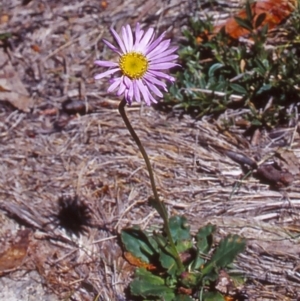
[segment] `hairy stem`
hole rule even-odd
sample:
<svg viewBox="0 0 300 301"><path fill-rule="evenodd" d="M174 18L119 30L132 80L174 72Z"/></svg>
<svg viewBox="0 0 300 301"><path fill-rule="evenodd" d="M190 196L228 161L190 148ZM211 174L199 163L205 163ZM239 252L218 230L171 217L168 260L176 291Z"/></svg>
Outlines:
<svg viewBox="0 0 300 301"><path fill-rule="evenodd" d="M127 128L138 147L144 159L149 175L152 189L154 197L154 201L157 206L157 210L164 222L164 229L168 237L171 247L173 250L173 255L179 269L182 270L184 269L183 265L180 259L172 237L170 232L168 216L166 209L164 205L160 200L157 191L152 168L147 154L139 138L136 133L132 127L130 122L127 116L125 111L126 101L124 98L120 103L118 108L121 115Z"/></svg>

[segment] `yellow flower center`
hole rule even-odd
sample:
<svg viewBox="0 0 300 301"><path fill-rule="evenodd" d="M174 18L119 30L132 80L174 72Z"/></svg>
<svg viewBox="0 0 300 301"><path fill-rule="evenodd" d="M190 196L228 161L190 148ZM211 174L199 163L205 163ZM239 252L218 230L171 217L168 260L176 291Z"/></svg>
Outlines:
<svg viewBox="0 0 300 301"><path fill-rule="evenodd" d="M147 58L141 53L135 52L130 52L121 56L119 60L119 65L123 75L125 75L132 79L138 79L142 78L148 69L148 65L149 65Z"/></svg>

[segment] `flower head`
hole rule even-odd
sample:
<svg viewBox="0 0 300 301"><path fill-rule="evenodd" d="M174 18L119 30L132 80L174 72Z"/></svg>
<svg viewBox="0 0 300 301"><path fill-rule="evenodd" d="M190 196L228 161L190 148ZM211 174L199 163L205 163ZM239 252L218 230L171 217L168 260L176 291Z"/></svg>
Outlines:
<svg viewBox="0 0 300 301"><path fill-rule="evenodd" d="M104 72L96 75L94 79L100 79L117 73L117 76L111 78L110 85L108 89L108 93L117 90L117 95L124 95L128 104L131 104L133 100L140 102L142 97L147 105L158 102L153 96L162 97L163 95L160 89L167 91L166 81L174 82L175 78L161 71L169 69L177 65L174 61L179 56L174 54L178 47L170 47L170 40L164 40L165 32L154 40L154 28L149 28L145 33L140 27L139 23L137 23L134 37L130 25L122 26L122 39L113 28L111 30L112 34L118 44L118 48L105 40L103 41L108 47L119 55L119 59L118 63L114 62L98 60L94 63L100 66L112 68Z"/></svg>

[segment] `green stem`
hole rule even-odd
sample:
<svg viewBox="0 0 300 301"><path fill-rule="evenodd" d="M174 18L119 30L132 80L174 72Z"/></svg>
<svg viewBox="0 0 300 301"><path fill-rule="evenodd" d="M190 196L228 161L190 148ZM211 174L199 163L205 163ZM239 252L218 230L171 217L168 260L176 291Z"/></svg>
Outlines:
<svg viewBox="0 0 300 301"><path fill-rule="evenodd" d="M173 240L172 236L170 231L169 224L168 214L164 205L160 200L157 191L152 168L147 154L139 138L132 127L128 118L125 111L126 100L124 98L120 103L118 108L121 115L127 128L138 147L144 159L149 174L150 180L155 202L159 208L157 210L164 222L164 229L168 237L171 247L173 250L173 255L176 261L179 270L184 270L184 267L181 261Z"/></svg>

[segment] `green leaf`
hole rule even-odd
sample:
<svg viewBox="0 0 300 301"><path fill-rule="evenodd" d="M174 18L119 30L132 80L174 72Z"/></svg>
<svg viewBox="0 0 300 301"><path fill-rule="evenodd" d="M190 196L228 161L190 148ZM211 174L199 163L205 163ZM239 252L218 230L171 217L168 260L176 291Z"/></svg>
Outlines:
<svg viewBox="0 0 300 301"><path fill-rule="evenodd" d="M213 242L212 238L212 234L215 232L216 228L216 226L211 224L207 224L207 225L199 229L197 233L195 238L197 243L196 244L199 253L206 255L210 250Z"/></svg>
<svg viewBox="0 0 300 301"><path fill-rule="evenodd" d="M254 126L262 126L262 122L257 119L255 119L251 121L251 124Z"/></svg>
<svg viewBox="0 0 300 301"><path fill-rule="evenodd" d="M238 93L241 94L245 95L246 93L247 95L247 90L242 86L238 84L232 83L231 82L230 86L232 89L233 90Z"/></svg>
<svg viewBox="0 0 300 301"><path fill-rule="evenodd" d="M161 249L165 250L167 253L173 256L174 256L174 253L172 247L170 245L167 237L156 231L154 234L153 238L156 242L159 247L158 251L160 249Z"/></svg>
<svg viewBox="0 0 300 301"><path fill-rule="evenodd" d="M154 275L150 272L143 268L138 268L135 273L134 280L130 284L130 288L132 295L137 296L141 296L145 298L148 297L156 297L161 298L161 300L171 301L174 300L175 294L174 289L171 288L165 285L165 281L163 278Z"/></svg>
<svg viewBox="0 0 300 301"><path fill-rule="evenodd" d="M216 229L216 226L211 224L207 224L207 225L199 229L195 237L196 243L197 252L197 256L195 260L193 261L192 266L192 270L197 270L201 268L205 263L206 262L205 258L211 249L213 242L213 236L212 236Z"/></svg>
<svg viewBox="0 0 300 301"><path fill-rule="evenodd" d="M225 81L217 83L217 85L212 89L215 91L221 91L219 90L226 92L228 88L228 84L227 81Z"/></svg>
<svg viewBox="0 0 300 301"><path fill-rule="evenodd" d="M224 65L220 63L215 63L217 64L212 65L209 70L208 72L208 76L210 77L213 77L216 70L217 70L223 67Z"/></svg>
<svg viewBox="0 0 300 301"><path fill-rule="evenodd" d="M260 31L261 35L261 36L266 38L267 36L268 31L269 27L268 24L265 24Z"/></svg>
<svg viewBox="0 0 300 301"><path fill-rule="evenodd" d="M193 262L192 265L192 270L197 270L201 268L205 263L206 261L205 259L198 256Z"/></svg>
<svg viewBox="0 0 300 301"><path fill-rule="evenodd" d="M217 292L204 292L203 295L203 301L224 301L224 297L221 293Z"/></svg>
<svg viewBox="0 0 300 301"><path fill-rule="evenodd" d="M257 58L257 59L254 60L255 64L256 62L257 67L255 69L261 76L265 76L265 75L268 70L269 64L267 60L261 60Z"/></svg>
<svg viewBox="0 0 300 301"><path fill-rule="evenodd" d="M238 24L239 25L244 28L251 32L253 29L253 27L251 21L235 16L234 18Z"/></svg>
<svg viewBox="0 0 300 301"><path fill-rule="evenodd" d="M253 15L251 7L250 1L246 1L246 5L245 9L247 17L247 21L248 20L251 22L252 21L254 16Z"/></svg>
<svg viewBox="0 0 300 301"><path fill-rule="evenodd" d="M1 33L0 36L0 40L4 40L12 37L12 34L9 32L4 32L6 33Z"/></svg>
<svg viewBox="0 0 300 301"><path fill-rule="evenodd" d="M159 260L162 266L162 267L166 269L168 274L172 276L176 275L176 274L178 270L177 264L175 258L170 255L163 250L161 250L159 256Z"/></svg>
<svg viewBox="0 0 300 301"><path fill-rule="evenodd" d="M205 266L202 271L202 272L204 276L215 270L226 267L228 264L232 263L236 256L240 253L245 250L246 243L245 239L237 235L229 235L223 239L220 243L218 247L215 251L210 260Z"/></svg>
<svg viewBox="0 0 300 301"><path fill-rule="evenodd" d="M169 224L171 235L175 244L176 249L178 253L182 253L187 251L191 249L193 247L193 243L192 238L190 232L190 227L188 224L187 219L183 216L174 216L169 219Z"/></svg>
<svg viewBox="0 0 300 301"><path fill-rule="evenodd" d="M155 240L158 246L158 252L159 258L158 258L160 262L162 267L166 269L168 274L172 276L174 276L177 272L177 264L175 259L176 254L174 254L173 250L169 244L168 245L168 241L166 237L159 233L155 233L153 237Z"/></svg>
<svg viewBox="0 0 300 301"><path fill-rule="evenodd" d="M260 14L259 14L255 22L255 28L257 28L261 26L264 21L266 17L266 13L262 13Z"/></svg>
<svg viewBox="0 0 300 301"><path fill-rule="evenodd" d="M147 263L150 263L150 259L153 255L157 253L157 244L154 239L148 236L145 232L141 230L137 227L132 227L134 228L123 229L121 232L121 237L122 243L123 243L126 250L131 253L138 258Z"/></svg>
<svg viewBox="0 0 300 301"><path fill-rule="evenodd" d="M190 240L191 238L190 231L190 227L188 223L187 218L184 216L172 216L169 220L169 225L172 237L175 243L176 242L180 240Z"/></svg>
<svg viewBox="0 0 300 301"><path fill-rule="evenodd" d="M263 86L259 88L259 90L255 93L258 95L262 94L263 93L272 89L272 85L270 84L264 84Z"/></svg>
<svg viewBox="0 0 300 301"><path fill-rule="evenodd" d="M137 268L134 275L134 279L137 280L146 280L152 283L152 284L159 285L163 285L165 284L165 280L162 278L158 276L154 275L149 271L144 268L140 267L142 268Z"/></svg>
<svg viewBox="0 0 300 301"><path fill-rule="evenodd" d="M207 82L204 75L201 75L199 81L199 88L205 89L207 85Z"/></svg>

